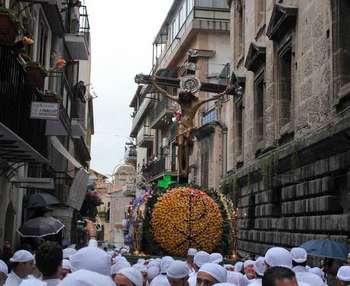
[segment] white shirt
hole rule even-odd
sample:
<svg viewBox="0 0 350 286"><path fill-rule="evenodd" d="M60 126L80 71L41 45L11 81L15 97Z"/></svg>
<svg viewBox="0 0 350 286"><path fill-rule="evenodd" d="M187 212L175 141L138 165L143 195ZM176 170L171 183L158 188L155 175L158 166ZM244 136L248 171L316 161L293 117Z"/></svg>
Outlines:
<svg viewBox="0 0 350 286"><path fill-rule="evenodd" d="M17 275L15 272L11 271L11 273L9 274L5 283L5 286L19 286L23 279L22 279L18 276Z"/></svg>
<svg viewBox="0 0 350 286"><path fill-rule="evenodd" d="M256 279L252 282L248 284L250 285L248 286L262 286L262 279L260 278Z"/></svg>
<svg viewBox="0 0 350 286"><path fill-rule="evenodd" d="M252 282L253 283L256 279L248 279L248 276L247 278L246 273L243 277L246 284L247 286L249 284L250 286Z"/></svg>
<svg viewBox="0 0 350 286"><path fill-rule="evenodd" d="M188 280L189 286L196 286L197 282L197 274L198 273L194 272L192 273L191 273L189 278Z"/></svg>
<svg viewBox="0 0 350 286"><path fill-rule="evenodd" d="M48 280L44 280L42 281L47 283L47 286L56 286L62 281L59 279L46 279Z"/></svg>
<svg viewBox="0 0 350 286"><path fill-rule="evenodd" d="M309 272L307 272L306 268L302 266L297 266L293 268L294 273L295 272L298 282L302 282L313 286L325 286L325 284L321 278L317 275L313 273Z"/></svg>

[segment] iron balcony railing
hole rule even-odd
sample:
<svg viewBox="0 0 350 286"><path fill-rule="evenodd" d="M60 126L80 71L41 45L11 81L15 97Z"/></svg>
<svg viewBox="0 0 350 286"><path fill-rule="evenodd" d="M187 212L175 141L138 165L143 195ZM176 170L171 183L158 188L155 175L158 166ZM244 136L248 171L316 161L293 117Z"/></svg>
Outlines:
<svg viewBox="0 0 350 286"><path fill-rule="evenodd" d="M218 116L217 111L214 107L214 109L212 109L203 114L202 119L202 126L208 124L212 123L218 120Z"/></svg>
<svg viewBox="0 0 350 286"><path fill-rule="evenodd" d="M45 120L40 120L30 119L31 105L32 101L41 100L42 95L37 92L36 89L26 85L24 79L24 70L17 58L9 47L0 46L0 122L4 124L33 147L45 157L47 154L47 140L45 134Z"/></svg>
<svg viewBox="0 0 350 286"><path fill-rule="evenodd" d="M150 120L151 124L150 123L151 128L157 128L159 122L163 120L165 122L161 122L167 125L171 124L171 117L173 113L177 111L178 107L176 103L166 98L162 98L155 106L150 116Z"/></svg>
<svg viewBox="0 0 350 286"><path fill-rule="evenodd" d="M145 166L143 166L143 176L147 179L149 179L157 176L163 174L166 170L166 161L165 157L163 157L159 159L151 162L149 163Z"/></svg>

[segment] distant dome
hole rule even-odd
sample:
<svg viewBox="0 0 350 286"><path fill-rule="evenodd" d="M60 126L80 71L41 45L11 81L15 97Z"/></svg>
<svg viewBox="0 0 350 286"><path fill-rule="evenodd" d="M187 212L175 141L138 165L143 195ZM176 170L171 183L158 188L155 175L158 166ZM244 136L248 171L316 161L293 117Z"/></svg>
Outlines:
<svg viewBox="0 0 350 286"><path fill-rule="evenodd" d="M134 166L129 164L121 164L117 166L116 166L113 172L113 175L131 175L135 174L136 171Z"/></svg>

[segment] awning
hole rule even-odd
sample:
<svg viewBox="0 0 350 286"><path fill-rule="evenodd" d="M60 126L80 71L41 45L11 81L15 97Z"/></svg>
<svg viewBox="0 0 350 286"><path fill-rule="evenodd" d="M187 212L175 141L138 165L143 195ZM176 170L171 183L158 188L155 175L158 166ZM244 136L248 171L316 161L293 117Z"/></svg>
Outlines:
<svg viewBox="0 0 350 286"><path fill-rule="evenodd" d="M77 173L74 179L69 192L69 198L66 204L71 207L77 210L80 210L82 206L83 202L85 198L85 194L87 193L87 189L89 181L89 175L84 169L80 169Z"/></svg>
<svg viewBox="0 0 350 286"><path fill-rule="evenodd" d="M73 165L77 168L83 168L82 166L69 152L62 144L58 139L56 136L51 136L50 139L52 146L62 155Z"/></svg>
<svg viewBox="0 0 350 286"><path fill-rule="evenodd" d="M25 141L20 137L4 125L5 124L0 123L0 158L12 162L19 162L40 163L45 164L49 161L37 151Z"/></svg>

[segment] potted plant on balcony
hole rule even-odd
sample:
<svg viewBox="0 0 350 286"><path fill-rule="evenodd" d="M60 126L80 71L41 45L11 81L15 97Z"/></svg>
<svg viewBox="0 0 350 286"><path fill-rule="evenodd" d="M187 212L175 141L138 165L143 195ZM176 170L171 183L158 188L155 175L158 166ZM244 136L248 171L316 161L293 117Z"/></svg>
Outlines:
<svg viewBox="0 0 350 286"><path fill-rule="evenodd" d="M14 44L16 38L21 27L20 22L14 11L6 8L2 6L0 6L0 45L11 46Z"/></svg>
<svg viewBox="0 0 350 286"><path fill-rule="evenodd" d="M25 74L25 78L26 82L33 86L37 87L42 89L44 86L44 82L45 78L48 74L48 71L38 63L34 62L27 62L24 66Z"/></svg>

